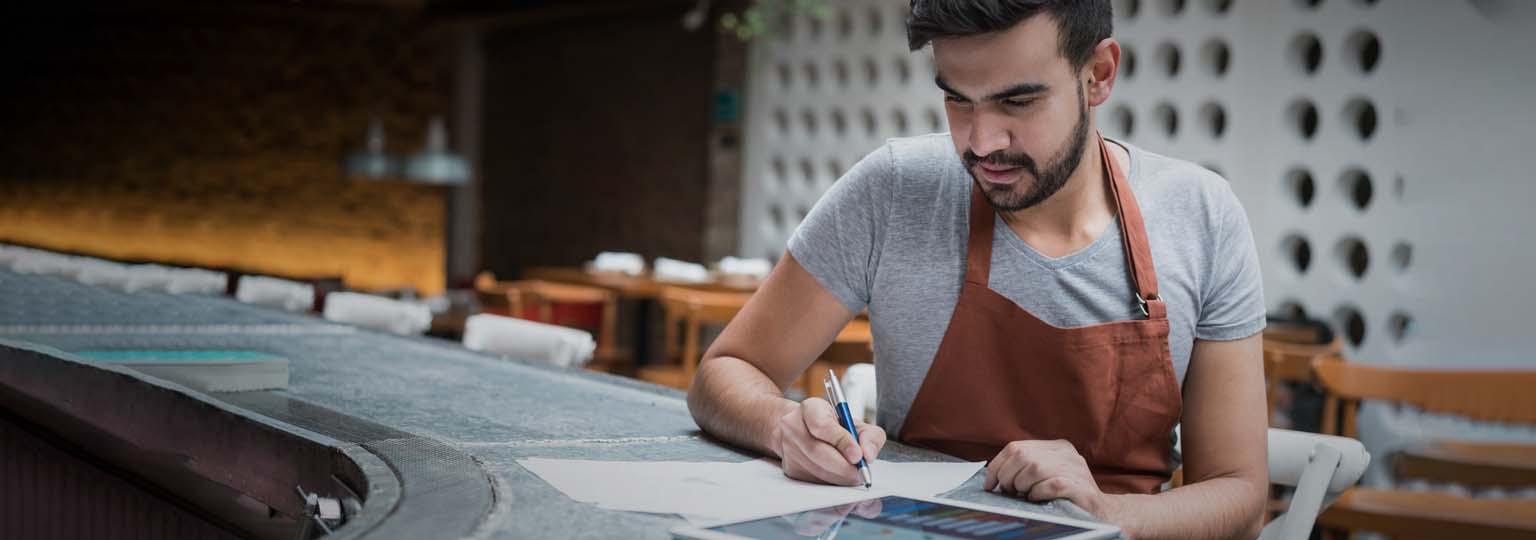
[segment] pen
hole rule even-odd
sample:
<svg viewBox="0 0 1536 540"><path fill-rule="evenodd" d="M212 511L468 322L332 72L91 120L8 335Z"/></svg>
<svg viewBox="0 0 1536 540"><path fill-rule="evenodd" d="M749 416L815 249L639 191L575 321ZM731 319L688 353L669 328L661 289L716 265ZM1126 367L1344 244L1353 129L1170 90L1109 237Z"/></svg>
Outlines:
<svg viewBox="0 0 1536 540"><path fill-rule="evenodd" d="M855 425L842 387L835 374L829 369L824 385L827 395L831 399L836 410L840 421L847 430L851 433L856 444L859 444L859 435ZM858 466L863 476L864 485L867 489L872 486L872 475L866 459L861 456Z"/></svg>

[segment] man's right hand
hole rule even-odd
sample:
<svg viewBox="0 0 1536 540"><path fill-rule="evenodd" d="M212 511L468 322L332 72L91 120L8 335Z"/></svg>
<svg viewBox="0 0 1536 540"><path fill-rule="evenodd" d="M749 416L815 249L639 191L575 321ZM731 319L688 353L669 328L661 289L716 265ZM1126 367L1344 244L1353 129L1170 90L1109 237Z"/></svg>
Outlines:
<svg viewBox="0 0 1536 540"><path fill-rule="evenodd" d="M859 433L859 442L842 426L832 405L824 399L815 397L803 400L780 418L775 437L783 471L786 476L797 480L850 486L861 485L863 481L857 467L860 458L867 459L871 465L887 440L883 429L873 424L855 423Z"/></svg>

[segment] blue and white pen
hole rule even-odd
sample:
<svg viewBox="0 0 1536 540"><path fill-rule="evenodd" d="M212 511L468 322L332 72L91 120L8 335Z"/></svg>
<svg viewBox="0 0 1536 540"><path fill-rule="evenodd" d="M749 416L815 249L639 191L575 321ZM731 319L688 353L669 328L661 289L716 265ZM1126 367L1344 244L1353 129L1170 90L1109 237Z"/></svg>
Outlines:
<svg viewBox="0 0 1536 540"><path fill-rule="evenodd" d="M831 401L843 426L851 433L856 444L860 445L861 453L862 448L859 438L859 434L853 420L843 389L834 372L828 370L824 386L826 394ZM857 465L863 477L865 489L872 486L872 475L866 459L861 457Z"/></svg>

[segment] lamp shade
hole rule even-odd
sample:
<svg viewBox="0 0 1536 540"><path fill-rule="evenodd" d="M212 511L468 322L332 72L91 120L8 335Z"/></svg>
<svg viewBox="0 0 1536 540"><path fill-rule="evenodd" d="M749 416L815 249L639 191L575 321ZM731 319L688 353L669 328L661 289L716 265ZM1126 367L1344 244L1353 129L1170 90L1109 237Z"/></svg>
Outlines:
<svg viewBox="0 0 1536 540"><path fill-rule="evenodd" d="M425 183L445 185L461 185L469 182L471 176L468 161L448 150L446 128L441 117L433 117L430 122L426 147L420 152L409 157L404 168L404 176L409 180Z"/></svg>
<svg viewBox="0 0 1536 540"><path fill-rule="evenodd" d="M381 121L376 118L370 122L364 148L347 156L344 160L343 166L346 176L354 178L379 180L392 178L396 173L397 166L394 159L385 152L385 136Z"/></svg>

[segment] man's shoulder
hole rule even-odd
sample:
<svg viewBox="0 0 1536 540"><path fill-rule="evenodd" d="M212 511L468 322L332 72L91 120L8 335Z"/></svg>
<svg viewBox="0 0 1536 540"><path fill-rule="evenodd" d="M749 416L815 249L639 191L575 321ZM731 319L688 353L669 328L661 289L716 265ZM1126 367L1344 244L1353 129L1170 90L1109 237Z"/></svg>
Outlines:
<svg viewBox="0 0 1536 540"><path fill-rule="evenodd" d="M892 171L896 177L903 178L915 177L929 178L952 171L960 165L951 139L948 133L935 133L889 139L876 153L885 153L884 157L890 161Z"/></svg>
<svg viewBox="0 0 1536 540"><path fill-rule="evenodd" d="M1132 165L1131 187L1149 216L1161 219L1198 219L1216 222L1231 211L1243 211L1227 180L1215 171L1187 160L1171 157L1121 142L1130 150Z"/></svg>

